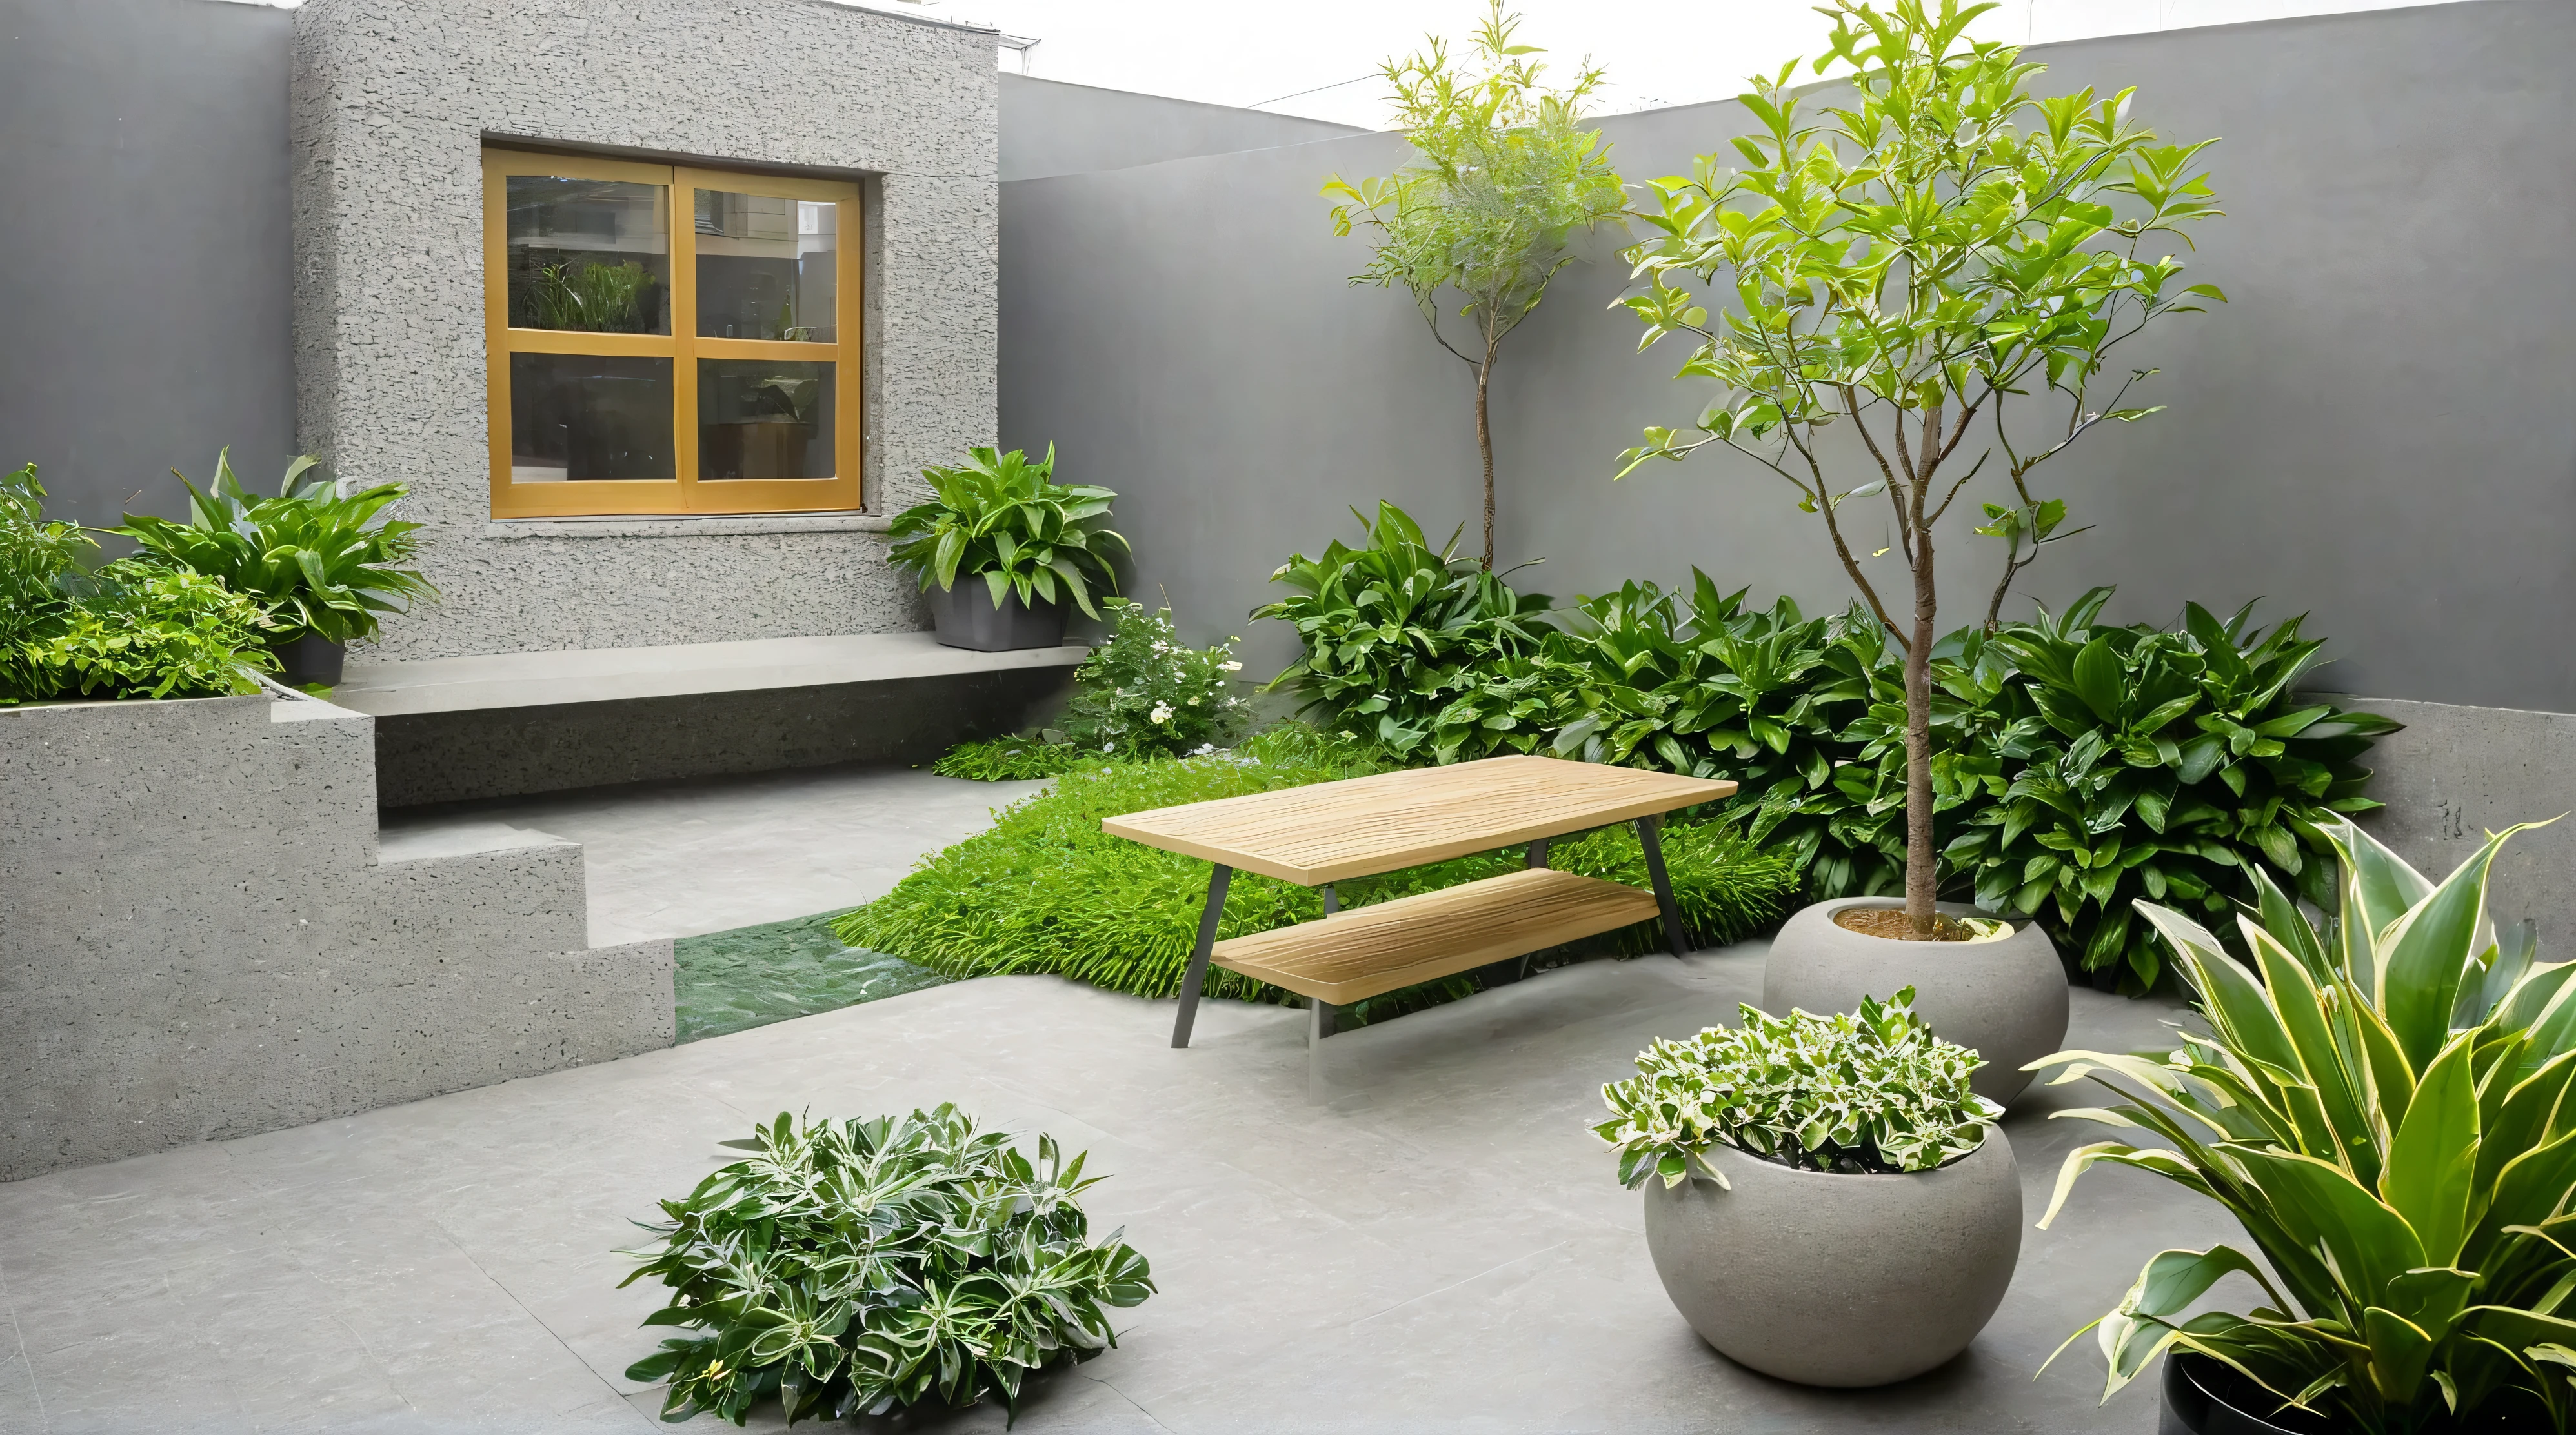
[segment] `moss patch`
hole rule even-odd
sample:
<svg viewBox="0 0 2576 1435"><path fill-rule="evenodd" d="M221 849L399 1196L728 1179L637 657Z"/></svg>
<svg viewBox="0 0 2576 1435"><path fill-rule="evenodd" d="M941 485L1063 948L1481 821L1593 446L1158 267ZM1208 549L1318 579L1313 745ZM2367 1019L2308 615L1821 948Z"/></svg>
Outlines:
<svg viewBox="0 0 2576 1435"><path fill-rule="evenodd" d="M833 933L831 923L843 913L833 912L676 940L675 947L676 1041L683 1043L896 995L949 981L949 977L880 952L849 948Z"/></svg>

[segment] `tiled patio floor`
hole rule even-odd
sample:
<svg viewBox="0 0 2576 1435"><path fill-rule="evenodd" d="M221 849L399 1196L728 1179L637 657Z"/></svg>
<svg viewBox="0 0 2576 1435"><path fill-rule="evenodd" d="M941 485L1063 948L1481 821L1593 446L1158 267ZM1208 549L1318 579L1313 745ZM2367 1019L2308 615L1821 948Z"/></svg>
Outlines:
<svg viewBox="0 0 2576 1435"><path fill-rule="evenodd" d="M2132 1172L2097 1172L2054 1232L2029 1232L2008 1302L1967 1356L1914 1383L1877 1392L1827 1393L1786 1386L1736 1368L1701 1345L1664 1298L1644 1251L1637 1196L1619 1189L1585 1122L1641 1044L1722 1018L1758 987L1760 949L1580 966L1331 1041L1336 1100L1306 1102L1301 1013L1216 1002L1190 1051L1167 1048L1171 1008L1037 977L971 981L651 1054L311 1126L0 1185L0 1431L642 1431L659 1403L621 1375L656 1339L635 1324L656 1302L648 1289L615 1290L636 1218L689 1187L719 1156L714 1143L785 1107L843 1116L955 1099L1002 1128L1052 1131L1112 1177L1089 1198L1100 1228L1121 1225L1152 1261L1163 1293L1126 1316L1122 1348L1038 1388L1019 1428L1049 1431L2151 1431L2150 1388L2096 1411L2097 1369L2088 1344L2034 1384L2031 1372L2065 1334L2115 1300L2150 1251L2220 1237L2224 1220ZM2067 1090L2028 1096L2008 1124L2035 1219L2061 1154L2091 1129L2040 1119ZM2077 1042L2153 1044L2171 1008L2075 992ZM907 1424L907 1428L999 1430L999 1409Z"/></svg>

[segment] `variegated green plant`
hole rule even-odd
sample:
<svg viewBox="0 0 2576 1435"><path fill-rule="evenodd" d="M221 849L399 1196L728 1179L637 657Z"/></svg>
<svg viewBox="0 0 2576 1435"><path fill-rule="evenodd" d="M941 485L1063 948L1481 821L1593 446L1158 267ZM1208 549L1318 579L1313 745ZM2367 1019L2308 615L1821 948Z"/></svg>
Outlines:
<svg viewBox="0 0 2576 1435"><path fill-rule="evenodd" d="M1706 1156L1719 1143L1792 1168L1839 1174L1898 1173L1932 1169L1975 1150L2002 1108L1970 1091L1970 1075L1982 1064L1974 1052L1939 1039L1911 1007L1915 989L1907 986L1886 1002L1864 997L1857 1013L1771 1015L1745 1004L1738 1027L1712 1027L1685 1041L1660 1040L1637 1058L1641 1075L1602 1088L1613 1117L1592 1129L1620 1151L1620 1181L1634 1190L1657 1176L1670 1188L1696 1175L1729 1184Z"/></svg>
<svg viewBox="0 0 2576 1435"><path fill-rule="evenodd" d="M2115 1308L2092 1325L2110 1366L2105 1400L2170 1348L2198 1352L2232 1367L2281 1399L2362 1432L2420 1432L2518 1405L2563 1433L2576 1413L2576 1261L2567 1244L2576 1233L2576 1103L2566 1100L2576 1060L2576 964L2535 966L2528 931L2499 944L2485 906L2491 866L2511 827L2436 886L2348 821L2324 827L2340 862L2340 917L2321 934L2259 869L2259 910L2239 918L2257 973L2230 959L2213 935L2171 909L2140 901L2200 997L2209 1035L2187 1034L2167 1060L2070 1050L2032 1064L2064 1082L2087 1076L2124 1098L2115 1107L2055 1113L2151 1132L2165 1147L2103 1141L2070 1153L2042 1227L2054 1218L2081 1172L2104 1161L2147 1170L2220 1202L2238 1219L2261 1258L2229 1245L2158 1253ZM2246 1314L2192 1308L2227 1274L2249 1276L2265 1301Z"/></svg>

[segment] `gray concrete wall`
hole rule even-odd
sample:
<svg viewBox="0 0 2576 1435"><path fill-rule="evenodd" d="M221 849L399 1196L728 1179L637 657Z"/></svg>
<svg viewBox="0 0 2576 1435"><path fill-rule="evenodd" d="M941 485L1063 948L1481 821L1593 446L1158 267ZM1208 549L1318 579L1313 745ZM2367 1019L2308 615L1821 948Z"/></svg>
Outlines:
<svg viewBox="0 0 2576 1435"><path fill-rule="evenodd" d="M667 941L588 948L581 848L540 834L407 852L378 845L372 719L321 704L247 698L0 708L0 980L0 1181L192 1142L244 1135L665 1046L673 1039L672 945Z"/></svg>
<svg viewBox="0 0 2576 1435"><path fill-rule="evenodd" d="M294 449L286 119L290 13L268 7L181 0L0 0L0 224L0 319L0 466L36 461L53 516L106 525L127 510L185 516L185 493L167 472L174 466L203 483L224 444L245 474L274 478Z"/></svg>
<svg viewBox="0 0 2576 1435"><path fill-rule="evenodd" d="M2576 6L2534 0L2459 4L2033 46L2040 94L2137 84L2136 114L2173 138L2225 137L2206 159L2230 217L2200 227L2192 276L2222 284L2236 302L2141 338L2125 362L2164 370L2141 393L2168 412L2096 432L2052 477L2093 531L2033 572L2030 593L2056 602L2097 581L2121 586L2115 618L2171 619L2186 598L2225 608L2259 596L2334 640L2329 687L2456 704L2576 711L2576 667L2557 660L2559 615L2576 603L2576 403L2576 271L2557 259L2576 241L2576 133L2564 124L2564 55L2576 52ZM1473 512L1477 482L1468 369L1433 346L1404 296L1343 285L1367 251L1331 235L1316 188L1327 174L1385 173L1404 154L1400 139L1370 136L1006 185L1002 434L1011 446L1060 445L1067 478L1117 487L1144 592L1166 592L1194 637L1236 633L1284 556L1354 532L1346 508L1391 496L1443 531ZM1593 240L1505 352L1496 398L1503 561L1545 557L1527 583L1563 597L1641 575L1681 581L1695 563L1726 584L1838 607L1849 594L1817 524L1752 464L1716 454L1612 483L1616 455L1648 423L1686 423L1708 395L1671 379L1680 351L1637 353L1635 320L1605 309L1626 283L1613 238ZM1680 171L1753 125L1727 102L1609 118L1613 162L1631 181ZM1962 524L1947 537L1949 612L1961 623L1981 614L1997 554ZM1255 669L1293 653L1293 634L1267 623L1246 632Z"/></svg>
<svg viewBox="0 0 2576 1435"><path fill-rule="evenodd" d="M999 75L1000 178L1005 181L1124 168L1178 158L1277 147L1366 133L1356 127L1327 121L1090 86L1004 72Z"/></svg>
<svg viewBox="0 0 2576 1435"><path fill-rule="evenodd" d="M2477 852L2488 834L2521 823L2576 815L2576 715L2364 698L2339 698L2347 705L2407 723L2406 731L2381 738L2367 761L2376 770L2370 792L2388 806L2359 820L2363 827L2436 882ZM2511 838L2494 870L2489 908L2500 921L2537 920L2546 960L2576 958L2576 896L2565 876L2576 864L2576 818Z"/></svg>
<svg viewBox="0 0 2576 1435"><path fill-rule="evenodd" d="M445 604L387 627L382 652L392 658L912 629L926 626L909 584L887 569L881 535L789 518L695 533L663 521L585 541L543 534L505 540L488 518L480 151L487 137L727 164L786 166L870 177L868 502L875 509L905 505L925 464L947 462L995 432L996 149L993 35L809 0L511 0L314 0L295 12L293 122L298 436L349 480L411 484L410 516L428 525L428 572L448 592Z"/></svg>

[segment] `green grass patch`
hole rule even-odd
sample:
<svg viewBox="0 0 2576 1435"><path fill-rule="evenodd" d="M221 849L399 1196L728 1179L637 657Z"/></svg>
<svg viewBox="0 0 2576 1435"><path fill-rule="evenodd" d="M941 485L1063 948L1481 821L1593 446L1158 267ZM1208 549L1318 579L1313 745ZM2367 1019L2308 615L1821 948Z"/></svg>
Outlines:
<svg viewBox="0 0 2576 1435"><path fill-rule="evenodd" d="M678 939L675 944L676 1041L684 1043L942 984L950 978L881 952L848 949L831 929L838 912Z"/></svg>
<svg viewBox="0 0 2576 1435"><path fill-rule="evenodd" d="M1153 849L1101 832L1101 819L1129 812L1352 777L1384 769L1377 755L1290 723L1252 738L1233 751L1195 758L1083 764L1059 776L1052 789L1002 809L993 828L927 859L886 897L837 918L832 929L849 945L889 953L951 978L1021 973L1060 975L1136 996L1176 996L1193 943L1211 868L1206 861ZM1776 923L1792 906L1801 876L1791 858L1752 847L1714 825L1681 821L1666 828L1664 848L1678 903L1703 944L1740 940ZM1249 873L1235 875L1218 932L1228 938L1321 917L1321 892ZM1338 885L1346 908L1515 871L1526 855L1514 848ZM1621 825L1555 843L1552 867L1644 887L1648 880L1634 830ZM1359 1024L1474 991L1463 976L1355 1004L1350 1019ZM1210 969L1208 995L1291 1003L1300 998L1223 969ZM1662 949L1660 924L1644 923L1587 943L1587 950L1635 954Z"/></svg>
<svg viewBox="0 0 2576 1435"><path fill-rule="evenodd" d="M1036 737L1010 737L961 743L953 747L933 764L932 771L940 776L986 782L1045 779L1062 774L1085 760L1085 756L1066 742L1049 742Z"/></svg>

